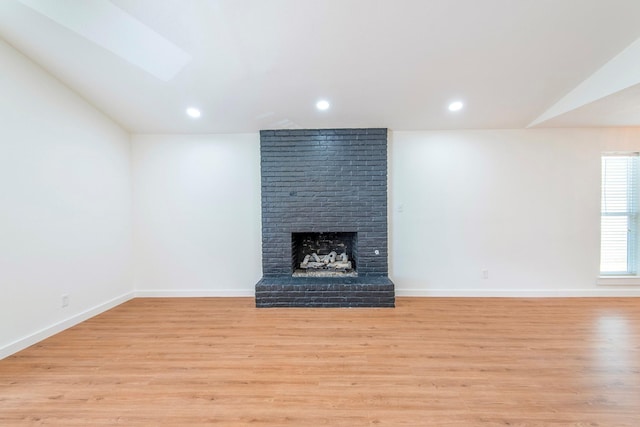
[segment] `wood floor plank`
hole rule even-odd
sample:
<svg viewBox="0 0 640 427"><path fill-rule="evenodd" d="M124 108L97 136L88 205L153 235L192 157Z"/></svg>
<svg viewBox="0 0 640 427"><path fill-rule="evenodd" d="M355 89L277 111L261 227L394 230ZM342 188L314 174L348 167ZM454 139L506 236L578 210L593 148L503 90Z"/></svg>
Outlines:
<svg viewBox="0 0 640 427"><path fill-rule="evenodd" d="M396 309L256 309L252 298L137 298L35 345L0 362L0 426L50 425L61 426L244 425L281 426L640 426L640 298L541 299L398 298Z"/></svg>

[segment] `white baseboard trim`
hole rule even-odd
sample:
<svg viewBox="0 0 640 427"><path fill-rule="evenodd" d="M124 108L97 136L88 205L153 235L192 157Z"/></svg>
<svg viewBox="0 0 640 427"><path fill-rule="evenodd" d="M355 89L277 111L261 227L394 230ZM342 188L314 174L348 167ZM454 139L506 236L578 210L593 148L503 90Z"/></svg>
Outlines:
<svg viewBox="0 0 640 427"><path fill-rule="evenodd" d="M640 289L586 289L582 290L574 289L542 290L504 290L452 289L400 289L396 288L396 296L401 297L492 297L519 298L542 298L575 297L640 297Z"/></svg>
<svg viewBox="0 0 640 427"><path fill-rule="evenodd" d="M255 293L254 289L248 290L217 290L198 289L194 290L138 290L134 292L135 297L214 297L254 297Z"/></svg>
<svg viewBox="0 0 640 427"><path fill-rule="evenodd" d="M134 293L129 292L72 316L69 318L52 325L0 348L0 360L18 352L47 338L78 324L134 298Z"/></svg>

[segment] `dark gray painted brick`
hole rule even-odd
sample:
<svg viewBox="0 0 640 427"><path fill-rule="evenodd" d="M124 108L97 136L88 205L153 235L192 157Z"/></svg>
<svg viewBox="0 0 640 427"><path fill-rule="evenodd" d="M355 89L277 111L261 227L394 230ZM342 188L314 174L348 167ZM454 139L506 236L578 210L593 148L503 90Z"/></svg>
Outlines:
<svg viewBox="0 0 640 427"><path fill-rule="evenodd" d="M324 288L316 295L316 288L296 291L269 288L268 292L256 285L257 306L309 306L310 302L318 306L371 306L375 301L385 306L394 300L393 285L388 278L387 244L387 129L333 129L261 130L262 221L263 279L291 279L291 232L358 232L357 263L358 275L362 277L385 277L391 284L384 295L368 294L373 289L355 290L351 287L340 290L340 295L328 294ZM372 254L377 248L381 255ZM266 298L270 303L259 302Z"/></svg>

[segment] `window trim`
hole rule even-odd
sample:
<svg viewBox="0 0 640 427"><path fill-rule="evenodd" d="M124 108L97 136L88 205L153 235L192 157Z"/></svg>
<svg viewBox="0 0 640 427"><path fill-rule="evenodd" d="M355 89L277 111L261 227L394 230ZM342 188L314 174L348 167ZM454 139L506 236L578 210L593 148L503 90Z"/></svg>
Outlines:
<svg viewBox="0 0 640 427"><path fill-rule="evenodd" d="M640 276L630 276L628 275L624 276L612 275L607 276L601 276L597 278L596 284L600 286L640 286Z"/></svg>

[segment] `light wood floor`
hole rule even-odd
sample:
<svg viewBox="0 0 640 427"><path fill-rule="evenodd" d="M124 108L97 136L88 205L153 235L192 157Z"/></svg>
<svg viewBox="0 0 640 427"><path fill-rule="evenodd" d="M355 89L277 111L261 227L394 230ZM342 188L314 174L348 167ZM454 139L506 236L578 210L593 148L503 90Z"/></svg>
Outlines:
<svg viewBox="0 0 640 427"><path fill-rule="evenodd" d="M0 362L0 425L100 426L105 425L142 426L166 425L351 426L640 426L640 299L493 299L399 298L395 309L255 309L250 298L206 299L135 299Z"/></svg>

